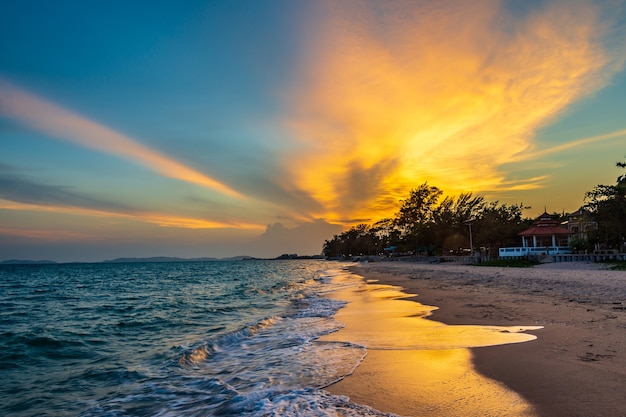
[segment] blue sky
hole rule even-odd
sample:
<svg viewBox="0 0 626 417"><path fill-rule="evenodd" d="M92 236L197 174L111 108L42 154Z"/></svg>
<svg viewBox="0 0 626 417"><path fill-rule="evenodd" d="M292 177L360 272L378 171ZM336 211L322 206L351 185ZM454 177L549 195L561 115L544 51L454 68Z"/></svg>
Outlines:
<svg viewBox="0 0 626 417"><path fill-rule="evenodd" d="M0 12L0 259L100 260L120 256L274 256L284 253L319 254L323 240L360 221L372 222L393 214L410 189L427 180L451 195L470 190L494 200L531 206L526 215L576 210L594 184L612 184L619 173L614 164L626 157L626 102L624 2L618 1L487 1L331 2L285 1L181 2L4 2Z"/></svg>

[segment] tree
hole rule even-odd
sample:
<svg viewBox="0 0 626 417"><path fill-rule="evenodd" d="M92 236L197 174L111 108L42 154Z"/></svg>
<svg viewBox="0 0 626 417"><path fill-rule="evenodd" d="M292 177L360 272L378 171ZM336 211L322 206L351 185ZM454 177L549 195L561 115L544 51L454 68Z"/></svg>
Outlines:
<svg viewBox="0 0 626 417"><path fill-rule="evenodd" d="M591 191L585 194L586 208L595 216L598 223L597 239L607 247L623 250L626 239L626 174L623 174L618 177L615 185L598 185ZM626 162L617 162L616 166L620 168L626 168Z"/></svg>
<svg viewBox="0 0 626 417"><path fill-rule="evenodd" d="M402 200L402 204L395 218L397 225L406 233L410 233L421 226L427 225L433 221L433 210L443 192L440 189L431 185L430 187L426 181L416 189L411 189L407 200Z"/></svg>
<svg viewBox="0 0 626 417"><path fill-rule="evenodd" d="M333 237L333 239L325 241L322 252L327 257L342 257L344 258L353 256L368 255L372 254L374 250L378 245L379 238L373 233L371 228L366 224L359 224L340 234Z"/></svg>
<svg viewBox="0 0 626 417"><path fill-rule="evenodd" d="M412 251L434 253L457 251L461 248L468 248L470 243L468 221L472 223L472 232L474 246L482 246L495 249L499 247L515 245L519 239L517 234L532 224L532 220L522 218L523 205L507 205L496 202L486 203L483 196L475 196L470 192L461 194L457 197L446 196L440 201L443 194L442 190L425 182L415 189L411 190L407 199L402 201L399 209L394 217L381 220L370 226L366 224L357 225L325 242L323 248L323 253L328 257L342 257L379 254L385 248L396 246L399 252L407 252Z"/></svg>
<svg viewBox="0 0 626 417"><path fill-rule="evenodd" d="M485 204L483 196L475 196L470 192L460 194L457 198L446 196L440 204L435 208L433 213L434 223L432 236L434 246L447 252L452 251L457 251L461 248L469 248L469 233L468 222L474 220L480 212Z"/></svg>
<svg viewBox="0 0 626 417"><path fill-rule="evenodd" d="M522 218L523 204L513 205L500 204L496 201L482 206L473 223L474 240L476 244L490 249L491 252L500 247L520 244L517 235L532 224L532 220Z"/></svg>
<svg viewBox="0 0 626 417"><path fill-rule="evenodd" d="M386 218L377 222L371 227L370 232L373 233L375 246L377 246L376 250L377 254L381 252L386 248L396 245L400 240L401 232L397 227L394 218Z"/></svg>
<svg viewBox="0 0 626 417"><path fill-rule="evenodd" d="M428 239L428 229L433 225L434 221L433 212L442 192L438 187L429 186L426 181L416 189L410 190L409 198L402 201L402 204L395 218L395 224L398 228L405 244L409 247L413 246L417 249L421 241L423 247Z"/></svg>

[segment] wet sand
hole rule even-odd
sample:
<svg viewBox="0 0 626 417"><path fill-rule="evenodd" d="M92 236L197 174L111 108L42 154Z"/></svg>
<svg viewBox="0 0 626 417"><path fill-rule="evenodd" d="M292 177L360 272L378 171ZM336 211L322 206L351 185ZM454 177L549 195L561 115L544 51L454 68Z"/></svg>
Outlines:
<svg viewBox="0 0 626 417"><path fill-rule="evenodd" d="M601 270L597 264L549 264L533 268L504 268L422 264L398 262L359 264L352 269L355 273L380 283L402 287L406 293L417 294L415 300L424 305L438 306L429 319L451 325L540 326L545 328L528 332L537 335L538 339L527 342L469 349L469 360L479 375L481 390L499 392L503 386L520 396L518 410L513 407L508 415L534 415L549 417L603 416L608 417L626 417L626 272ZM472 410L464 411L462 392L450 396L455 399L450 403L444 398L435 406L425 401L423 379L419 374L429 360L420 360L415 351L368 350L368 356L353 375L327 389L331 392L348 396L354 401L385 411L407 416L429 416L474 415ZM503 392L501 401L516 404L516 399L506 398L511 392ZM450 358L448 367L456 367L463 358ZM476 397L477 392L468 392L466 397Z"/></svg>

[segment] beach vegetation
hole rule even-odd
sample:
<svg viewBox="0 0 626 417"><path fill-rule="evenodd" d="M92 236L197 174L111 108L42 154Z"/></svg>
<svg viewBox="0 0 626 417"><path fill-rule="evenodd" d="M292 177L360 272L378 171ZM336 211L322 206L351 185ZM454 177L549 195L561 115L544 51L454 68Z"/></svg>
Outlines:
<svg viewBox="0 0 626 417"><path fill-rule="evenodd" d="M604 260L598 261L598 263L603 264L607 270L611 270L626 271L626 260L608 259L609 260Z"/></svg>
<svg viewBox="0 0 626 417"><path fill-rule="evenodd" d="M400 201L399 209L394 217L381 220L372 225L362 224L355 226L325 242L323 248L324 256L342 259L367 256L409 256L424 255L429 256L447 254L469 255L473 252L469 246L481 247L488 251L497 252L497 247L517 241L517 233L525 229L532 220L522 219L522 211L525 207L521 204L508 205L497 202L486 202L484 197L468 192L455 197L443 195L442 190L425 182L411 191L406 199Z"/></svg>
<svg viewBox="0 0 626 417"><path fill-rule="evenodd" d="M533 225L533 219L523 217L523 211L529 208L521 204L502 204L497 201L487 202L483 196L469 192L455 196L445 196L441 189L426 182L411 190L407 198L399 201L398 212L392 217L383 219L371 225L360 224L324 242L323 252L326 257L343 259L379 256L393 257L408 256L470 255L478 248L490 258L496 258L500 247L516 246L519 242L518 234ZM615 185L598 185L585 195L585 208L597 226L572 239L569 244L574 252L585 253L604 248L622 251L626 250L626 173L618 177ZM531 266L527 261L495 261L495 266ZM560 222L568 221L567 215L555 213L554 217ZM626 162L617 162L618 168L626 168Z"/></svg>
<svg viewBox="0 0 626 417"><path fill-rule="evenodd" d="M493 257L497 254L498 248L517 245L519 241L518 234L532 225L532 219L523 218L523 210L527 208L522 203L509 205L500 203L495 201L483 205L474 222L473 226L474 240L480 245L488 249L488 250Z"/></svg>
<svg viewBox="0 0 626 417"><path fill-rule="evenodd" d="M435 212L437 205L439 199L443 193L440 189L434 186L430 186L425 182L415 189L411 190L407 199L401 201L401 205L399 210L395 217L393 226L398 230L401 239L398 244L408 250L415 249L415 251L421 242L431 241L432 237L432 231L436 224Z"/></svg>
<svg viewBox="0 0 626 417"><path fill-rule="evenodd" d="M610 261L610 266L607 268L610 270L615 270L626 271L626 261Z"/></svg>
<svg viewBox="0 0 626 417"><path fill-rule="evenodd" d="M593 240L579 236L571 239L569 243L569 247L571 248L573 253L589 253L593 252L594 248L594 244Z"/></svg>
<svg viewBox="0 0 626 417"><path fill-rule="evenodd" d="M360 257L366 255L371 256L375 254L374 250L378 247L380 240L369 225L365 224L359 224L340 234L334 236L333 240L326 240L323 247L323 252L325 256L333 258L347 259L356 256Z"/></svg>

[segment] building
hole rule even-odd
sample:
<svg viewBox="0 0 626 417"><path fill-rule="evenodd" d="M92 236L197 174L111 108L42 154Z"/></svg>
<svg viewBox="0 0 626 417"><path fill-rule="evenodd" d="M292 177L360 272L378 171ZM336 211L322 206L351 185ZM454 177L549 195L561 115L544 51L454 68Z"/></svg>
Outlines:
<svg viewBox="0 0 626 417"><path fill-rule="evenodd" d="M519 247L499 248L499 257L521 257L529 255L550 255L572 253L569 244L571 236L575 233L562 226L556 218L545 211L541 216L539 216L532 227L518 234L521 238L523 246Z"/></svg>
<svg viewBox="0 0 626 417"><path fill-rule="evenodd" d="M589 233L598 230L598 225L589 211L588 211L582 207L575 212L568 215L568 219L565 225L569 231L573 233L573 237L586 240L589 238Z"/></svg>

